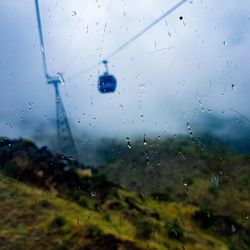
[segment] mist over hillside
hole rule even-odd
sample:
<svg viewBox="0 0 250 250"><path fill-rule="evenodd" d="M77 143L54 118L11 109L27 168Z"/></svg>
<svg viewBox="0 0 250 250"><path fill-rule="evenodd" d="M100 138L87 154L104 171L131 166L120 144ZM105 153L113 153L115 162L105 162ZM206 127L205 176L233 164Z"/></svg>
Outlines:
<svg viewBox="0 0 250 250"><path fill-rule="evenodd" d="M176 136L185 136L197 138L201 138L207 142L213 138L225 144L235 151L247 154L250 154L250 120L242 114L222 117L217 115L203 113L195 119L183 122L183 132L178 134L170 134L167 130L161 133L138 133L131 136L129 133L123 136L115 134L112 136L103 134L101 135L87 132L84 128L82 129L73 128L74 141L78 151L80 161L86 164L95 165L99 165L103 163L98 154L98 149L106 146L111 150L115 150L110 145L113 140L127 148L128 137L131 144L136 143L143 144L144 135L149 139L154 140L158 138L162 140L173 138ZM55 121L49 121L49 127L44 126L34 127L33 132L28 138L30 138L36 142L40 146L46 145L54 151L58 151L57 142L57 138L55 132ZM30 121L20 126L32 126L31 120Z"/></svg>

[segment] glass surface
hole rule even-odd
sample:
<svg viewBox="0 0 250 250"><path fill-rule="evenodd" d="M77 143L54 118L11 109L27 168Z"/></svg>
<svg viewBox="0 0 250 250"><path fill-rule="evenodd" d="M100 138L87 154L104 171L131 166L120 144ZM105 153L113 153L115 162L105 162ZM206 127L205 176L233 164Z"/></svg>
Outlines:
<svg viewBox="0 0 250 250"><path fill-rule="evenodd" d="M0 177L0 249L40 249L129 250L163 249L180 250L233 250L250 249L250 73L250 0L168 0L141 0L135 1L115 0L0 0Z"/></svg>

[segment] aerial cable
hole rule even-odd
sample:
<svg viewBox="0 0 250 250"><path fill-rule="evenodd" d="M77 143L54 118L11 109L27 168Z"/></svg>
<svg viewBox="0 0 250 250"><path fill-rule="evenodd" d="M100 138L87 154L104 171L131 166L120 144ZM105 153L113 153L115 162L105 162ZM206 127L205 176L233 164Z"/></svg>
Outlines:
<svg viewBox="0 0 250 250"><path fill-rule="evenodd" d="M135 35L113 52L106 57L105 60L108 60L115 56L117 54L124 49L129 45L140 37L150 29L157 24L163 19L169 15L189 0L181 0L181 1L168 10L158 18L141 31L139 33ZM101 61L98 62L88 67L84 70L78 73L71 76L71 77L75 77L81 74L83 74L97 67L101 64Z"/></svg>

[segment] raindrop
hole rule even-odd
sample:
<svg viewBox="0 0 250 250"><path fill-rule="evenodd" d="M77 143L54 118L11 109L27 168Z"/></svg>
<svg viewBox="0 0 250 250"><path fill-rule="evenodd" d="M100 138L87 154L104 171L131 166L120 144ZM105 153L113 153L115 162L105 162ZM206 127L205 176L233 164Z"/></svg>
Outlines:
<svg viewBox="0 0 250 250"><path fill-rule="evenodd" d="M235 84L232 84L231 87L233 89L235 89Z"/></svg>
<svg viewBox="0 0 250 250"><path fill-rule="evenodd" d="M186 158L184 154L182 153L184 152L179 151L179 153L183 160L186 160Z"/></svg>
<svg viewBox="0 0 250 250"><path fill-rule="evenodd" d="M231 232L234 233L236 232L236 228L232 223L231 228Z"/></svg>
<svg viewBox="0 0 250 250"><path fill-rule="evenodd" d="M146 164L149 165L149 153L147 149L145 152L146 160Z"/></svg>
<svg viewBox="0 0 250 250"><path fill-rule="evenodd" d="M11 128L13 128L11 123L9 122L8 122L5 124Z"/></svg>
<svg viewBox="0 0 250 250"><path fill-rule="evenodd" d="M146 146L147 145L146 134L144 134L143 144Z"/></svg>
<svg viewBox="0 0 250 250"><path fill-rule="evenodd" d="M193 135L190 124L189 123L188 121L186 124L187 127L191 138L193 138Z"/></svg>
<svg viewBox="0 0 250 250"><path fill-rule="evenodd" d="M59 72L57 74L60 82L63 86L65 82L64 80L63 75L63 74Z"/></svg>
<svg viewBox="0 0 250 250"><path fill-rule="evenodd" d="M140 92L144 92L146 89L145 84L140 84L139 86L139 90Z"/></svg>
<svg viewBox="0 0 250 250"><path fill-rule="evenodd" d="M200 99L198 99L199 104L201 108L201 111L204 112L205 112L204 106L203 105Z"/></svg>
<svg viewBox="0 0 250 250"><path fill-rule="evenodd" d="M96 196L96 192L92 190L91 192L91 196L94 197Z"/></svg>
<svg viewBox="0 0 250 250"><path fill-rule="evenodd" d="M29 111L31 111L32 107L32 103L28 103Z"/></svg>
<svg viewBox="0 0 250 250"><path fill-rule="evenodd" d="M127 145L130 150L132 148L130 142L130 138L128 136L126 139L127 141Z"/></svg>
<svg viewBox="0 0 250 250"><path fill-rule="evenodd" d="M72 11L72 16L76 16L77 14L77 12L76 11Z"/></svg>
<svg viewBox="0 0 250 250"><path fill-rule="evenodd" d="M183 20L183 16L180 16L179 19L182 20Z"/></svg>

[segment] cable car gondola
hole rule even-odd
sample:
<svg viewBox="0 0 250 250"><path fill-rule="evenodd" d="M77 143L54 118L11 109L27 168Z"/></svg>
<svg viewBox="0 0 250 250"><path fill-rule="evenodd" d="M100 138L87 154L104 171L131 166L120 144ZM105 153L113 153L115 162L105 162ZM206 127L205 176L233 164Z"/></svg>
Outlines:
<svg viewBox="0 0 250 250"><path fill-rule="evenodd" d="M102 93L111 93L115 91L116 90L117 82L114 76L109 74L108 69L108 63L105 59L103 62L104 66L105 64L106 72L104 74L99 77L98 86L99 91Z"/></svg>

